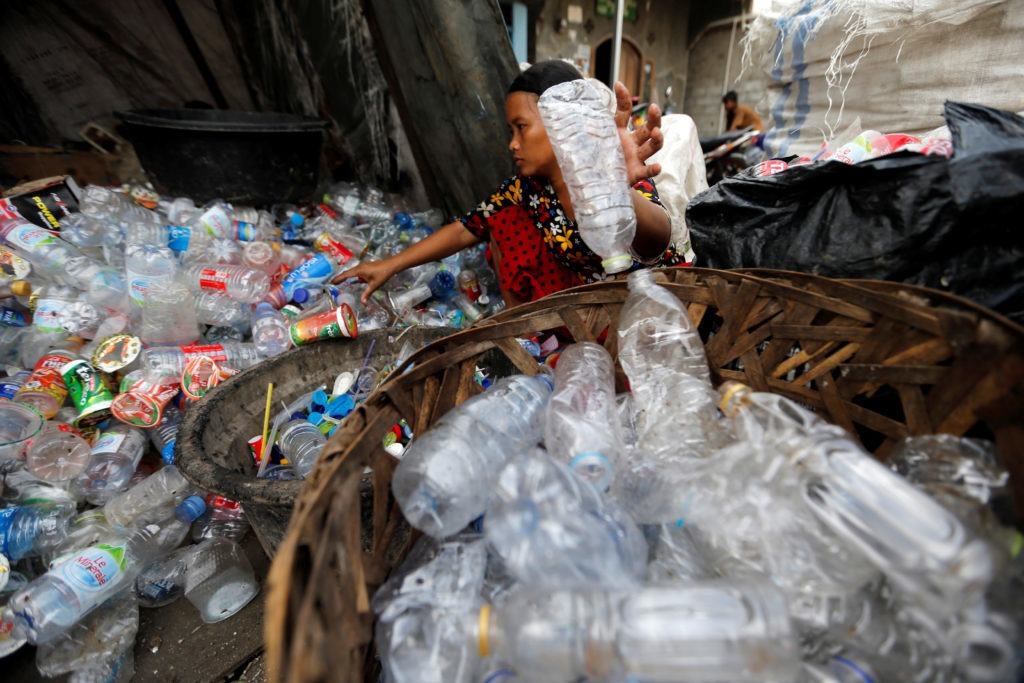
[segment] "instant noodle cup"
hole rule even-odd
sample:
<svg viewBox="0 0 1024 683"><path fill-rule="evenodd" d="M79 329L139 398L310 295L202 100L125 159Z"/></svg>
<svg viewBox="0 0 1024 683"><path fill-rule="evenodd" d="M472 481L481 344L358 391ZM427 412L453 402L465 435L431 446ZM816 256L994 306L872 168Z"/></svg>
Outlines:
<svg viewBox="0 0 1024 683"><path fill-rule="evenodd" d="M339 338L355 338L358 332L356 318L349 304L342 303L335 309L323 312L305 319L297 321L289 326L289 335L294 345L299 346L311 343L322 339Z"/></svg>
<svg viewBox="0 0 1024 683"><path fill-rule="evenodd" d="M213 387L237 373L237 371L229 368L224 368L211 358L207 356L199 356L188 360L181 376L181 387L184 394L188 399L197 400Z"/></svg>
<svg viewBox="0 0 1024 683"><path fill-rule="evenodd" d="M180 385L179 377L173 368L164 367L134 371L125 376L121 384L121 392L112 402L111 411L117 419L128 424L144 428L154 427L160 422L165 406L179 393Z"/></svg>
<svg viewBox="0 0 1024 683"><path fill-rule="evenodd" d="M76 359L62 366L61 373L72 402L78 413L74 423L77 428L97 424L106 420L112 415L110 409L114 396L95 368L85 359Z"/></svg>

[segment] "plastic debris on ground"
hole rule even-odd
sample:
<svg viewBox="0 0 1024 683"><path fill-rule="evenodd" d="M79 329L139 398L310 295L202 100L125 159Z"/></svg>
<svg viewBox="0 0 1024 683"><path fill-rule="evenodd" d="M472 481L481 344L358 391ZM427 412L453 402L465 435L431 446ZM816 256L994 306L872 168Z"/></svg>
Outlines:
<svg viewBox="0 0 1024 683"><path fill-rule="evenodd" d="M632 392L616 397L612 358L602 345L587 343L566 345L553 336L519 341L538 358L540 374L485 379L488 389L452 409L401 452L391 489L409 524L424 533L407 558L373 597L377 648L388 682L517 680L543 683L575 681L1021 681L1024 638L1024 568L1021 533L999 521L1008 507L1007 475L990 442L944 435L909 437L892 454L887 467L845 432L789 399L731 382L713 388L702 342L682 303L644 270L629 276L630 293L620 312L617 350Z"/></svg>
<svg viewBox="0 0 1024 683"><path fill-rule="evenodd" d="M422 325L458 328L504 308L495 276L478 248L397 276L365 306L359 301L365 285L337 277L362 260L382 258L423 238L442 224L438 212L407 213L380 193L345 184L333 186L316 206L274 205L265 210L214 201L199 207L187 198L161 198L144 188L79 187L62 181L59 208L33 201L27 194L0 201L0 387L0 658L28 643L37 646L38 669L49 677L73 671L73 680L130 680L139 606L156 609L184 597L207 623L229 618L259 594L260 586L239 544L250 528L240 503L193 488L174 467L176 434L184 414L212 388L239 372L299 346L376 329ZM328 437L388 373L372 347L361 365L339 368L333 386L311 387L305 396L276 396L265 450L261 433L250 441L254 471L268 479L297 479L308 475ZM395 453L413 436L405 423L397 425L389 445ZM398 362L415 350L404 344Z"/></svg>

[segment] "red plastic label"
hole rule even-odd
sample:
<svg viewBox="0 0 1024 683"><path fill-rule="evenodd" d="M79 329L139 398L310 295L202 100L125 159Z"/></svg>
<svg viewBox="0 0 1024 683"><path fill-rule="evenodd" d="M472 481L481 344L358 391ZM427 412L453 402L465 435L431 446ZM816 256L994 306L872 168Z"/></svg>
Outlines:
<svg viewBox="0 0 1024 683"><path fill-rule="evenodd" d="M223 346L219 345L192 345L182 346L181 350L185 353L187 358L192 358L202 356L208 357L215 361L222 362L226 361L227 359Z"/></svg>
<svg viewBox="0 0 1024 683"><path fill-rule="evenodd" d="M214 269L203 269L200 273L200 277L199 281L201 289L212 291L226 291L227 287L226 281L228 275L222 271Z"/></svg>

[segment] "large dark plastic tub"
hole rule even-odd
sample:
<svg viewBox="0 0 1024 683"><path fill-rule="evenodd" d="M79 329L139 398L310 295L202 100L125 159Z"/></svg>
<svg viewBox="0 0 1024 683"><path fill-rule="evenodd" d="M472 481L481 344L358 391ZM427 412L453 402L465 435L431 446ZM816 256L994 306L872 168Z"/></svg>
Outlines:
<svg viewBox="0 0 1024 683"><path fill-rule="evenodd" d="M340 372L359 368L372 347L369 365L379 370L394 360L407 341L416 348L458 331L451 328L418 327L406 330L379 330L362 334L351 340L328 340L295 349L244 371L215 387L187 412L178 433L174 462L186 479L202 489L241 503L264 549L272 556L284 536L302 481L278 481L256 478L256 469L246 441L261 433L266 400L267 383L274 382L273 412L277 413L287 403L323 384L331 387Z"/></svg>
<svg viewBox="0 0 1024 683"><path fill-rule="evenodd" d="M238 204L260 205L309 199L316 187L326 122L288 114L184 109L156 109L117 112L117 116L124 122L123 133L134 146L143 167L156 189L162 194L190 197L201 203L219 197Z"/></svg>

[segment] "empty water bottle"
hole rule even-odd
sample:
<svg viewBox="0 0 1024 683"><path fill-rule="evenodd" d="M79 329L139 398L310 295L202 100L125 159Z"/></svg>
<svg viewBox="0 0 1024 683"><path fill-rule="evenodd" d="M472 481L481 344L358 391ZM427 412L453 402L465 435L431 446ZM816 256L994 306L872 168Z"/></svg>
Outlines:
<svg viewBox="0 0 1024 683"><path fill-rule="evenodd" d="M175 549L185 537L192 522L203 512L204 504L201 498L191 496L173 509L167 508L144 524L82 551L35 580L12 597L9 604L18 625L24 631L30 643L39 644L51 641L107 600L131 584L139 572L155 559Z"/></svg>
<svg viewBox="0 0 1024 683"><path fill-rule="evenodd" d="M552 389L550 380L545 374L532 377L519 375L501 380L485 392L462 403L440 419L429 431L416 437L407 450L394 475L392 490L407 520L415 527L439 539L454 534L485 511L491 485L507 460L521 451L538 443L543 432L543 412Z"/></svg>
<svg viewBox="0 0 1024 683"><path fill-rule="evenodd" d="M513 662L520 677L536 683L562 683L583 678L595 681L692 682L794 680L798 669L797 647L781 593L767 580L731 581L720 580L679 586L616 590L582 588L553 591L525 590L512 596L501 608L484 607L478 619L466 619L473 631L470 641L478 644L480 655L497 654L504 661Z"/></svg>
<svg viewBox="0 0 1024 683"><path fill-rule="evenodd" d="M154 473L138 484L114 496L103 508L107 523L116 529L127 529L140 516L156 508L167 507L184 498L192 491L192 487L172 464Z"/></svg>
<svg viewBox="0 0 1024 683"><path fill-rule="evenodd" d="M476 676L477 655L474 649L466 647L465 615L479 609L487 562L486 543L478 536L461 536L439 544L428 537L422 537L410 551L410 555L373 597L372 606L377 615L376 642L388 680L397 683L467 683L480 680Z"/></svg>
<svg viewBox="0 0 1024 683"><path fill-rule="evenodd" d="M556 587L580 585L618 587L639 583L645 576L648 557L648 548L641 533L631 519L598 492L590 483L577 477L564 464L557 462L539 448L511 458L499 474L491 493L492 499L484 519L484 527L488 541L511 575L525 585Z"/></svg>
<svg viewBox="0 0 1024 683"><path fill-rule="evenodd" d="M70 519L74 513L73 509L66 506L41 504L37 505L16 505L0 509L0 554L13 562L31 555L36 556L43 555L57 548L66 537Z"/></svg>
<svg viewBox="0 0 1024 683"><path fill-rule="evenodd" d="M291 345L291 339L288 332L288 325L278 311L268 303L262 302L256 306L252 316L252 339L257 351L261 356L269 358L285 352Z"/></svg>
<svg viewBox="0 0 1024 683"><path fill-rule="evenodd" d="M243 370L263 360L252 343L226 342L220 344L194 345L175 347L164 347L143 349L140 358L141 365L145 368L169 368L180 375L189 359L206 356L233 369Z"/></svg>
<svg viewBox="0 0 1024 683"><path fill-rule="evenodd" d="M241 302L253 304L261 300L267 295L270 285L269 277L265 272L241 265L230 265L205 263L184 267L183 281L194 292L208 291L222 293Z"/></svg>
<svg viewBox="0 0 1024 683"><path fill-rule="evenodd" d="M145 305L142 309L141 324L138 329L139 336L152 346L179 346L194 343L199 337L199 329L192 295L185 286L175 281L152 283L147 291Z"/></svg>
<svg viewBox="0 0 1024 683"><path fill-rule="evenodd" d="M312 470L327 440L325 435L314 425L303 419L290 421L282 430L279 437L279 443L282 453L303 478L307 477Z"/></svg>
<svg viewBox="0 0 1024 683"><path fill-rule="evenodd" d="M207 509L203 516L197 521L193 528L192 537L195 542L214 537L224 537L240 543L251 526L240 503L229 500L221 496L210 494L206 499Z"/></svg>
<svg viewBox="0 0 1024 683"><path fill-rule="evenodd" d="M177 260L172 251L165 246L160 246L149 244L131 244L125 248L125 265L129 298L136 306L141 307L145 305L147 292L155 284L168 282L174 279L177 269Z"/></svg>
<svg viewBox="0 0 1024 683"><path fill-rule="evenodd" d="M592 80L578 79L549 87L540 98L537 106L570 194L581 237L590 249L601 257L605 272L611 274L629 269L633 263L631 248L636 228L636 221L621 142L610 107L612 94L604 85Z"/></svg>
<svg viewBox="0 0 1024 683"><path fill-rule="evenodd" d="M589 481L599 490L607 490L612 482L615 466L624 448L620 425L616 411L614 361L604 347L590 342L581 342L568 347L560 354L555 374L554 389L547 408L545 444L552 457L566 464L578 475Z"/></svg>
<svg viewBox="0 0 1024 683"><path fill-rule="evenodd" d="M82 478L87 500L94 505L104 505L118 493L126 489L144 453L146 440L141 430L123 423L114 421L100 433L91 451L90 460Z"/></svg>
<svg viewBox="0 0 1024 683"><path fill-rule="evenodd" d="M199 292L193 294L196 320L205 325L240 327L250 324L252 306L218 292Z"/></svg>
<svg viewBox="0 0 1024 683"><path fill-rule="evenodd" d="M36 666L44 676L55 677L71 672L86 672L102 666L109 658L117 656L134 645L139 623L138 605L130 593L126 592L96 609L57 638L40 646L36 653Z"/></svg>
<svg viewBox="0 0 1024 683"><path fill-rule="evenodd" d="M658 460L708 456L711 447L722 444L723 439L717 413L717 396L710 385L710 375L702 341L681 302L669 291L657 284L651 271L641 270L630 274L628 281L630 291L620 313L619 338L619 360L630 382L640 445L647 455Z"/></svg>
<svg viewBox="0 0 1024 683"><path fill-rule="evenodd" d="M165 463L169 465L174 463L174 450L178 431L182 417L182 412L171 404L165 410L158 425L148 430L152 445L161 456Z"/></svg>

